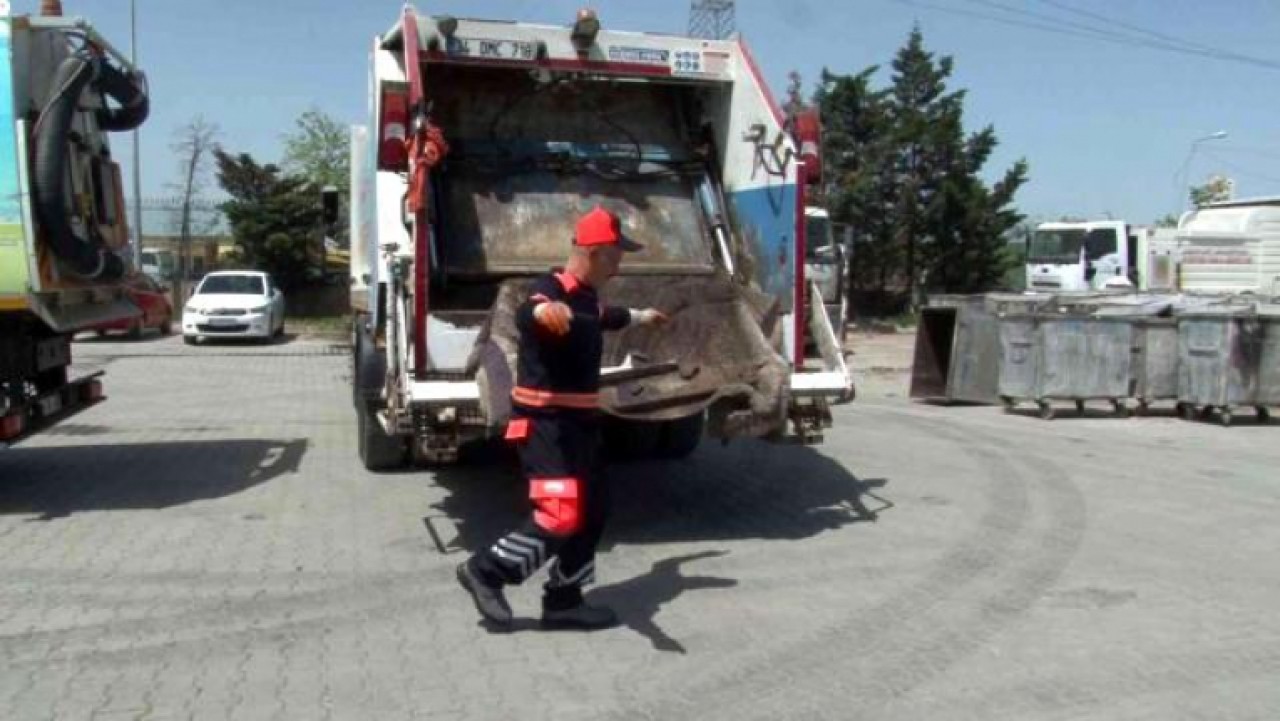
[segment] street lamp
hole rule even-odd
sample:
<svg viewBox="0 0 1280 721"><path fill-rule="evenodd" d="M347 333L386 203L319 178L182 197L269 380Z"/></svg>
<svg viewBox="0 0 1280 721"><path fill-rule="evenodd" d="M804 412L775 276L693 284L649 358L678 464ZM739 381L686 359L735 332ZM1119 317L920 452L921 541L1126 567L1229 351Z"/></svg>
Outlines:
<svg viewBox="0 0 1280 721"><path fill-rule="evenodd" d="M1175 215L1179 214L1189 192L1187 185L1187 174L1193 158L1200 144L1211 141L1226 139L1228 135L1226 131L1220 130L1196 139L1191 142L1186 158L1175 176L1175 190L1176 194L1174 208Z"/></svg>

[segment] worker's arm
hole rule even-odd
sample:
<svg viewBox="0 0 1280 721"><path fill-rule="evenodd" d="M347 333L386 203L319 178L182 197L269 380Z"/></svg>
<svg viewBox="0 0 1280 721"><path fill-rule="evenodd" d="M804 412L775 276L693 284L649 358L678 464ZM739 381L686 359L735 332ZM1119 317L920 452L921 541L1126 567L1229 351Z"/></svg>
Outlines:
<svg viewBox="0 0 1280 721"><path fill-rule="evenodd" d="M603 309L601 319L601 325L604 330L619 330L632 324L641 325L664 325L669 318L660 311L651 308L641 309L632 309L614 306L608 306Z"/></svg>
<svg viewBox="0 0 1280 721"><path fill-rule="evenodd" d="M567 334L572 318L572 312L562 301L563 292L557 283L549 279L541 279L534 284L527 299L517 308L515 316L517 328L523 332L528 332L537 329L559 336Z"/></svg>

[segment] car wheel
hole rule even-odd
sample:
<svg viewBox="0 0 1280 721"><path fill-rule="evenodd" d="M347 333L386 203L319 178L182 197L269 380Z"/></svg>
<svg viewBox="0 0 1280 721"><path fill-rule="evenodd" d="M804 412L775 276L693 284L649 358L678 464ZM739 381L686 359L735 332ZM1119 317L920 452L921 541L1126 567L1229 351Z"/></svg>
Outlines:
<svg viewBox="0 0 1280 721"><path fill-rule="evenodd" d="M144 325L142 319L140 318L132 323L126 335L131 339L136 340L142 337Z"/></svg>
<svg viewBox="0 0 1280 721"><path fill-rule="evenodd" d="M159 332L165 336L171 335L173 331L172 320L172 316L167 316L159 326Z"/></svg>
<svg viewBox="0 0 1280 721"><path fill-rule="evenodd" d="M196 336L184 335L183 338L185 345L197 345L198 340Z"/></svg>

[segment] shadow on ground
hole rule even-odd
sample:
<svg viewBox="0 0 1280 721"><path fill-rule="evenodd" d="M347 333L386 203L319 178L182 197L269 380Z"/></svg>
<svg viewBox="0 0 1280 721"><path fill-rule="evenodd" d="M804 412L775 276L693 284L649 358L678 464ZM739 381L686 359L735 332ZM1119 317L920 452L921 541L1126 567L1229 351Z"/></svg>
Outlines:
<svg viewBox="0 0 1280 721"><path fill-rule="evenodd" d="M587 593L588 603L607 605L618 613L621 624L647 639L655 650L685 654L686 648L657 624L657 617L661 609L688 591L731 588L739 583L735 579L687 574L684 569L685 564L726 555L726 551L706 551L666 559L654 563L648 572L622 582L604 586ZM509 629L495 627L482 621L480 625L495 633L534 631L543 630L538 620L530 618L517 618Z"/></svg>
<svg viewBox="0 0 1280 721"><path fill-rule="evenodd" d="M611 465L609 474L613 497L612 515L601 547L622 543L698 542L747 539L801 539L858 522L877 520L877 514L893 505L875 493L887 483L885 479L860 479L836 461L811 448L743 441L724 447L708 442L686 461L653 461ZM527 512L527 489L510 454L489 447L461 465L437 470L436 482L449 493L424 520L443 553L472 552L519 523Z"/></svg>
<svg viewBox="0 0 1280 721"><path fill-rule="evenodd" d="M18 447L0 451L0 514L27 513L39 514L39 520L52 520L85 511L159 509L232 495L289 473L296 473L308 446L305 439L287 440L238 440L57 447Z"/></svg>

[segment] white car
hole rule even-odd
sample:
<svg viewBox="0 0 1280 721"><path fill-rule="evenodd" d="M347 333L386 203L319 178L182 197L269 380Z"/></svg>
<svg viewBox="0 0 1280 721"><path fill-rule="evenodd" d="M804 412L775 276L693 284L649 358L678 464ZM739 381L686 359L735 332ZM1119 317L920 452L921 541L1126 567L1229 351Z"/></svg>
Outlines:
<svg viewBox="0 0 1280 721"><path fill-rule="evenodd" d="M284 296L267 273L252 271L221 271L207 274L184 306L182 327L185 342L191 344L202 338L215 338L228 337L270 339L284 333Z"/></svg>

